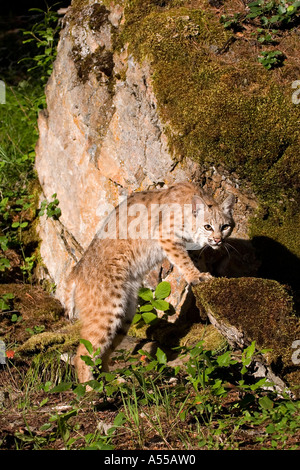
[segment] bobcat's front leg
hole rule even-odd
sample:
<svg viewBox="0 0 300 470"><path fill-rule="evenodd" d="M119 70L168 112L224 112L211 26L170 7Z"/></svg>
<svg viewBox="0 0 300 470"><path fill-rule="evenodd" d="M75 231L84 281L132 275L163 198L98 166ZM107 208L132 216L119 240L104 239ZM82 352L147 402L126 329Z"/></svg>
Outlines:
<svg viewBox="0 0 300 470"><path fill-rule="evenodd" d="M202 282L213 278L210 273L206 272L201 272L197 269L189 256L187 251L183 243L182 243L167 239L168 240L160 240L161 245L169 261L179 269L187 282L192 285L196 285Z"/></svg>

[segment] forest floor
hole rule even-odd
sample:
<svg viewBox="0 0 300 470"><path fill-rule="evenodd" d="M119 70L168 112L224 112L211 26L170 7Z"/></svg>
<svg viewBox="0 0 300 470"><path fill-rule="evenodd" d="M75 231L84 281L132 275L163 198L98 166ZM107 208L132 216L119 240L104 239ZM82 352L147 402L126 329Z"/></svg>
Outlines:
<svg viewBox="0 0 300 470"><path fill-rule="evenodd" d="M30 338L43 332L52 332L69 325L58 302L38 287L11 284L9 289L14 290L13 311L2 312L1 337L6 339L6 365L1 365L0 378L0 448L4 450L78 449L125 450L224 450L297 449L300 443L300 404L286 397L281 398L259 387L240 382L233 355L227 351L214 355L198 346L185 352L185 359L169 366L162 352L151 360L147 353L133 354L129 351L121 350L114 365L116 369L110 374L100 374L93 385L94 391L87 392L77 384L73 366L64 361L60 351L37 351L29 355L18 355L18 347ZM199 375L205 376L205 381L200 386ZM40 314L45 305L48 313Z"/></svg>

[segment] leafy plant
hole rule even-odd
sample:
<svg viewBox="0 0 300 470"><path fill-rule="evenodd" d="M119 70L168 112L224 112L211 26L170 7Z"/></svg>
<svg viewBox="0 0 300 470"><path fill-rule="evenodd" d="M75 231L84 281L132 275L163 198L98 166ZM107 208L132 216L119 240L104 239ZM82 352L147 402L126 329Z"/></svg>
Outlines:
<svg viewBox="0 0 300 470"><path fill-rule="evenodd" d="M258 57L258 61L268 70L269 70L275 67L281 66L285 58L284 54L280 51L262 51L260 57Z"/></svg>
<svg viewBox="0 0 300 470"><path fill-rule="evenodd" d="M68 446L68 442L70 437L70 433L72 428L72 426L69 422L70 418L71 418L77 415L78 411L74 406L71 410L64 413L56 413L50 417L49 422L51 423L55 423L56 425L55 437L61 437L66 445Z"/></svg>
<svg viewBox="0 0 300 470"><path fill-rule="evenodd" d="M137 323L141 321L147 324L152 324L156 322L157 318L157 310L161 311L166 312L170 309L170 305L167 301L163 300L170 295L171 289L170 284L165 281L158 284L154 292L154 294L150 288L141 288L138 294L139 298L144 302L138 307L137 312L133 319L133 324Z"/></svg>
<svg viewBox="0 0 300 470"><path fill-rule="evenodd" d="M34 268L36 260L36 255L34 254L31 256L25 256L23 260L23 264L20 267L20 269L23 274L24 281L25 280L26 280L30 282L32 281L33 268Z"/></svg>
<svg viewBox="0 0 300 470"><path fill-rule="evenodd" d="M10 261L6 258L5 257L1 257L0 260L0 272L4 272L5 271L11 267Z"/></svg>
<svg viewBox="0 0 300 470"><path fill-rule="evenodd" d="M250 13L245 17L248 19L259 19L262 26L267 27L271 26L275 24L279 27L284 27L293 21L300 10L300 1L288 2L284 0L275 1L275 0L268 1L264 0L258 0L248 4L248 8L250 9Z"/></svg>
<svg viewBox="0 0 300 470"><path fill-rule="evenodd" d="M250 13L236 13L232 15L221 15L220 22L228 29L233 29L234 31L243 30L243 28L250 24L257 26L256 31L252 33L252 36L256 36L257 40L260 44L276 44L280 30L296 25L299 20L300 8L300 0L289 2L283 0L257 0L246 5ZM261 64L268 70L282 65L285 58L284 54L280 50L274 51L264 51L258 59Z"/></svg>
<svg viewBox="0 0 300 470"><path fill-rule="evenodd" d="M36 334L39 334L45 331L45 325L36 325L32 328L26 328L25 330L32 336Z"/></svg>
<svg viewBox="0 0 300 470"><path fill-rule="evenodd" d="M257 32L252 34L254 35L256 34L258 42L259 42L262 44L272 44L276 42L276 40L274 37L274 33L275 35L277 31L276 30L266 31L262 28L257 28Z"/></svg>
<svg viewBox="0 0 300 470"><path fill-rule="evenodd" d="M57 199L57 195L55 192L52 196L53 200L48 203L46 200L42 201L40 209L38 214L39 216L43 216L46 211L47 218L53 218L54 220L58 220L61 215L61 210L58 206L59 204L59 200Z"/></svg>
<svg viewBox="0 0 300 470"><path fill-rule="evenodd" d="M110 443L116 430L122 428L125 421L125 416L123 412L119 412L115 418L112 425L107 427L106 433L95 432L97 433L90 433L85 436L85 441L87 445L82 450L113 450L115 447Z"/></svg>
<svg viewBox="0 0 300 470"><path fill-rule="evenodd" d="M44 84L49 77L51 75L54 61L57 53L56 49L60 28L58 14L49 7L48 6L46 12L38 8L33 8L28 11L36 12L42 15L43 17L41 21L34 24L31 30L22 33L29 38L23 41L24 44L32 43L41 51L32 58L22 59L32 63L32 66L28 69L28 73L37 72L43 84Z"/></svg>
<svg viewBox="0 0 300 470"><path fill-rule="evenodd" d="M220 20L220 21L224 26L224 28L229 29L237 30L241 28L241 21L243 17L243 15L239 13L235 13L232 17L232 15L221 15Z"/></svg>
<svg viewBox="0 0 300 470"><path fill-rule="evenodd" d="M138 351L141 356L128 358L129 365L113 373L100 373L93 382L88 382L99 396L99 400L95 400L95 393L86 393L86 384L77 384L72 380L65 378L54 387L49 380L39 386L48 395L39 403L39 408L51 402L50 393L60 393L66 404L65 398L71 400L68 410L52 412L46 419L44 424L37 430L27 425L25 431L15 433L16 447L39 449L63 444L65 449L109 450L118 449L120 442L130 441L130 445L142 448L152 440L167 449L174 448L179 441L189 449L241 449L249 439L260 448L284 449L291 448L292 435L299 429L300 409L300 402L291 400L288 396L279 397L265 380L249 380L248 372L255 355L259 353L254 342L245 349L240 356L233 355L231 349L220 353L205 350L201 342L192 347L182 349L180 357L184 360L181 366L171 367L164 352L159 347L153 357L143 350ZM91 429L85 434L79 418L94 407L104 409L108 406L111 411L112 404L115 409L113 422L98 422L97 428ZM86 345L89 365L97 358L89 342L81 341Z"/></svg>
<svg viewBox="0 0 300 470"><path fill-rule="evenodd" d="M14 299L14 294L10 293L9 293L2 295L0 298L0 310L5 311L5 310L9 310L11 307L11 303L10 301Z"/></svg>

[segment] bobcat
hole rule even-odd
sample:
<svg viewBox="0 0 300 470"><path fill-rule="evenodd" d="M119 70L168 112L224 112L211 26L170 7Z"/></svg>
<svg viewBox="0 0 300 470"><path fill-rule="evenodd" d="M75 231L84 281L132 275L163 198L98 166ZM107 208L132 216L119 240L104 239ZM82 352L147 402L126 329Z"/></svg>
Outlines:
<svg viewBox="0 0 300 470"><path fill-rule="evenodd" d="M234 224L232 213L235 198L232 194L227 197L222 205L218 205L213 199L191 183L177 183L168 188L134 193L112 211L78 263L74 266L66 282L66 307L70 318L80 317L80 337L90 341L95 351L100 347L103 371L108 370L108 363L110 355L126 335L136 311L137 294L145 274L166 257L174 265L180 270L188 284L194 285L211 278L210 273L198 271L188 254L188 249L199 249L207 246L218 249L233 230ZM80 343L75 359L75 364L79 381L84 383L92 378L92 372L80 357L86 354L85 346Z"/></svg>

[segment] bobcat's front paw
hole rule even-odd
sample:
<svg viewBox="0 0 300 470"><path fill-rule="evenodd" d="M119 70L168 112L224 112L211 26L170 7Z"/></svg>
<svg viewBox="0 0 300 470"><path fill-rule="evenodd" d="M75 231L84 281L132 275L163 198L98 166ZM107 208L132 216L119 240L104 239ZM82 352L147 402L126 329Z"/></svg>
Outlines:
<svg viewBox="0 0 300 470"><path fill-rule="evenodd" d="M190 283L193 286L200 284L202 282L209 281L207 280L213 279L213 277L210 273L206 272L207 273L200 273L198 277L197 278L192 280Z"/></svg>

